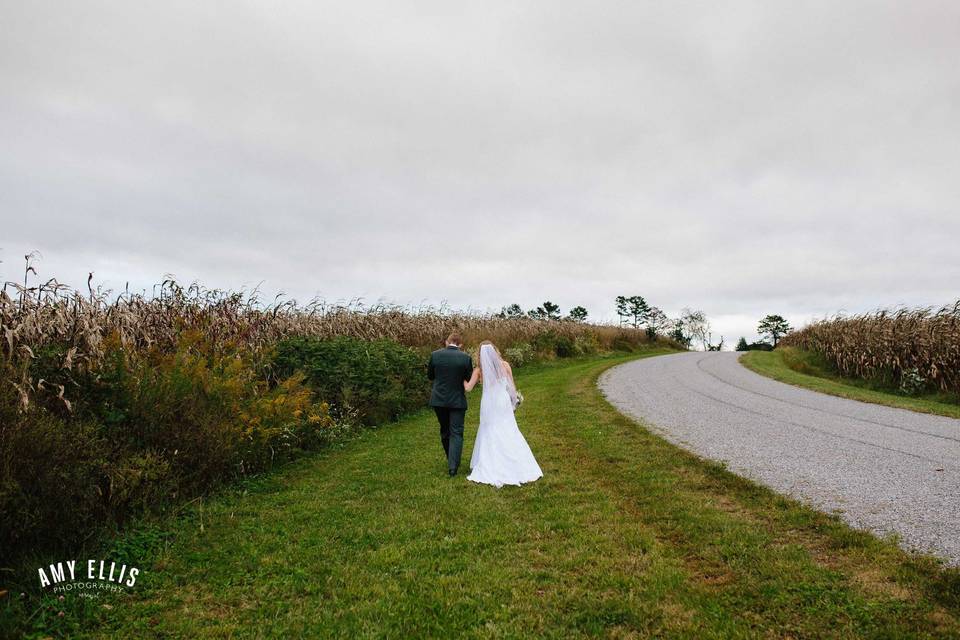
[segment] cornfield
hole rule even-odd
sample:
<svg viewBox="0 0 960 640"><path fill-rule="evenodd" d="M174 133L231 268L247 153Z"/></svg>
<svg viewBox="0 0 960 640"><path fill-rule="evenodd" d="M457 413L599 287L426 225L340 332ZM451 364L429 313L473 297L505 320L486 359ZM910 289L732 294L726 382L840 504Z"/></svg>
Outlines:
<svg viewBox="0 0 960 640"><path fill-rule="evenodd" d="M209 344L258 352L290 335L326 338L346 336L367 340L388 339L413 348L437 348L452 329L462 333L468 345L487 338L504 347L530 341L546 331L570 338L589 337L604 349L620 336L641 343L643 331L608 326L561 321L547 321L458 312L429 307L410 308L380 304L366 307L361 301L332 305L318 299L302 306L293 301L278 301L263 306L256 291L248 294L205 288L195 283L187 287L166 279L150 296L125 292L115 297L89 285L85 295L52 279L30 287L25 279L23 284L7 282L0 292L0 352L3 358L0 380L5 379L3 393L16 392L20 406L25 409L37 393L55 393L69 409L70 401L63 387L30 376L31 362L39 352L54 353L60 369L77 372L96 371L106 354L106 343L119 344L125 356L135 363L138 355L150 350L165 352L175 349L179 335L192 331L206 336Z"/></svg>
<svg viewBox="0 0 960 640"><path fill-rule="evenodd" d="M786 337L781 344L815 352L823 356L841 375L899 385L905 376L920 379L927 389L960 395L960 300L952 306L945 306L935 311L931 308L883 310L849 317L840 316L816 322Z"/></svg>

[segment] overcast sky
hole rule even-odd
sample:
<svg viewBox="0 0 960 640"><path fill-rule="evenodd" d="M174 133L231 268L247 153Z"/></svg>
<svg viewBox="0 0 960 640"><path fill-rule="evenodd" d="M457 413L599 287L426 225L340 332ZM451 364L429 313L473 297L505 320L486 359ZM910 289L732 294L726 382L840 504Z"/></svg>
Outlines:
<svg viewBox="0 0 960 640"><path fill-rule="evenodd" d="M549 298L564 309L583 304L595 319L610 319L615 295L638 293L673 316L686 306L702 309L729 344L753 335L760 316L779 312L798 325L823 314L901 304L938 306L960 298L960 3L955 1L705 2L342 2L92 2L0 1L0 279L20 279L24 252L40 250L39 273L84 289L88 270L109 288L148 287L168 273L214 287L253 287L294 297L356 298L491 309L516 301L527 309Z"/></svg>

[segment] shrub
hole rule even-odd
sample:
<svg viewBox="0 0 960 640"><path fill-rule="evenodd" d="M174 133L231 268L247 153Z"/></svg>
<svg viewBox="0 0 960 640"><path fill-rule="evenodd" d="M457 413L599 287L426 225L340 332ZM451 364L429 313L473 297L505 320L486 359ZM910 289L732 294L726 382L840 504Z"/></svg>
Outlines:
<svg viewBox="0 0 960 640"><path fill-rule="evenodd" d="M99 392L112 400L101 404L100 418L112 441L133 452L153 451L164 458L170 466L169 492L173 497L193 494L226 478L244 475L263 468L278 459L285 459L314 439L315 424L310 421L311 415L323 415L322 423L330 420L326 407L315 402L311 389L305 385L302 375L285 376L272 385L268 383L262 366L251 352L215 348L207 337L191 333L184 335L173 353L150 353L141 365L124 365L119 358L102 379L106 387Z"/></svg>
<svg viewBox="0 0 960 640"><path fill-rule="evenodd" d="M101 495L108 489L106 472L111 444L98 432L97 424L79 420L66 426L58 417L40 411L19 415L9 412L4 415L0 445L0 566L9 555L28 546L35 549L45 545L67 545L78 542L87 533L101 522L107 510Z"/></svg>
<svg viewBox="0 0 960 640"><path fill-rule="evenodd" d="M121 525L132 515L160 510L183 499L205 492L225 480L249 474L296 455L300 450L321 446L352 427L333 418L327 404L318 402L300 374L291 375L270 386L262 368L250 354L211 348L206 337L186 333L172 353L151 352L140 362L130 365L119 351L107 358L100 376L78 376L72 382L81 394L73 413L65 413L56 404L34 403L21 411L12 395L0 396L0 548L5 556L23 549L28 542L32 549L72 547L96 530Z"/></svg>
<svg viewBox="0 0 960 640"><path fill-rule="evenodd" d="M600 344L595 335L583 335L581 336L577 336L574 340L574 351L576 355L581 355L583 356L595 354L600 351Z"/></svg>
<svg viewBox="0 0 960 640"><path fill-rule="evenodd" d="M575 341L568 336L562 335L555 338L554 346L555 354L559 357L566 358L576 356Z"/></svg>
<svg viewBox="0 0 960 640"><path fill-rule="evenodd" d="M291 338L278 343L273 360L275 375L286 377L301 371L305 374L307 383L324 399L341 406L356 409L362 421L368 425L395 419L420 408L427 402L429 387L424 359L411 349L387 340L367 341L349 337L339 337L328 340L309 338Z"/></svg>
<svg viewBox="0 0 960 640"><path fill-rule="evenodd" d="M121 457L104 468L108 486L106 505L112 520L120 524L131 514L147 512L159 505L167 503L171 498L172 473L171 464L163 452L149 449L144 451L135 451Z"/></svg>
<svg viewBox="0 0 960 640"><path fill-rule="evenodd" d="M535 357L535 353L532 346L528 343L518 343L515 346L505 349L503 353L505 359L514 367L521 367L534 361Z"/></svg>
<svg viewBox="0 0 960 640"><path fill-rule="evenodd" d="M906 370L902 373L899 388L901 392L907 395L918 395L924 392L927 385L927 381L924 377L920 375L919 369L913 368Z"/></svg>
<svg viewBox="0 0 960 640"><path fill-rule="evenodd" d="M536 354L542 358L548 359L556 356L556 346L557 334L552 330L547 330L536 335L530 342L531 346Z"/></svg>
<svg viewBox="0 0 960 640"><path fill-rule="evenodd" d="M744 337L741 336L736 346L736 351L742 352L749 351L771 351L774 347L768 343L762 341L760 342L748 343Z"/></svg>

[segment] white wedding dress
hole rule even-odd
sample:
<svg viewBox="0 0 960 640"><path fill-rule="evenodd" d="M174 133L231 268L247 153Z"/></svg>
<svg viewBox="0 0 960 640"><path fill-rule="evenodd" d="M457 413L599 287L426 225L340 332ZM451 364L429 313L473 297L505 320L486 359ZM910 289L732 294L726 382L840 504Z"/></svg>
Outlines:
<svg viewBox="0 0 960 640"><path fill-rule="evenodd" d="M498 487L505 485L517 485L539 479L543 474L529 446L518 428L514 413L514 402L516 390L495 349L489 345L481 345L480 356L483 388L480 411L480 423L471 458L471 472L467 479L475 482L488 484Z"/></svg>

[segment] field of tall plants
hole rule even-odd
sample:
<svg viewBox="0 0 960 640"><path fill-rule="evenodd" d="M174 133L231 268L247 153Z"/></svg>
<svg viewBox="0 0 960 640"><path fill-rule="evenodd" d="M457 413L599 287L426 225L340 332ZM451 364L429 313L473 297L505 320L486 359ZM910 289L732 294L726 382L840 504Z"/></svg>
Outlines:
<svg viewBox="0 0 960 640"><path fill-rule="evenodd" d="M34 287L8 282L0 292L0 330L2 334L3 374L16 390L20 404L25 408L37 397L55 395L69 410L70 390L54 380L32 377L38 358L73 376L97 369L108 357L112 348L121 350L127 360L136 361L146 354L173 350L183 334L200 333L213 350L259 353L282 339L293 336L326 339L343 336L366 340L386 339L421 351L437 348L450 330L456 328L470 345L488 338L505 349L519 345L544 346L544 340L556 342L558 352L588 344L597 349L610 349L617 343L637 344L644 341L639 331L604 325L511 318L427 308L409 308L385 305L330 305L318 299L302 306L293 301L278 301L268 305L261 304L256 292L249 294L204 288L196 284L185 288L170 279L157 286L154 296L126 293L114 297L91 289L86 295L52 280Z"/></svg>
<svg viewBox="0 0 960 640"><path fill-rule="evenodd" d="M7 283L0 292L0 568L26 550L71 549L101 531L119 528L132 516L164 510L206 492L222 482L254 473L284 459L339 441L355 429L391 420L426 405L426 356L454 329L464 334L467 349L486 338L496 342L517 367L542 359L638 348L658 338L640 330L575 322L450 312L441 309L329 304L317 300L305 305L277 300L263 305L255 292L245 294L165 281L150 294L106 293L89 285L85 294L52 280L31 285L29 268L23 283Z"/></svg>
<svg viewBox="0 0 960 640"><path fill-rule="evenodd" d="M884 310L846 317L840 316L816 322L788 335L781 343L818 354L842 376L867 380L908 393L941 392L960 397L960 300L953 305L934 310L930 308Z"/></svg>

